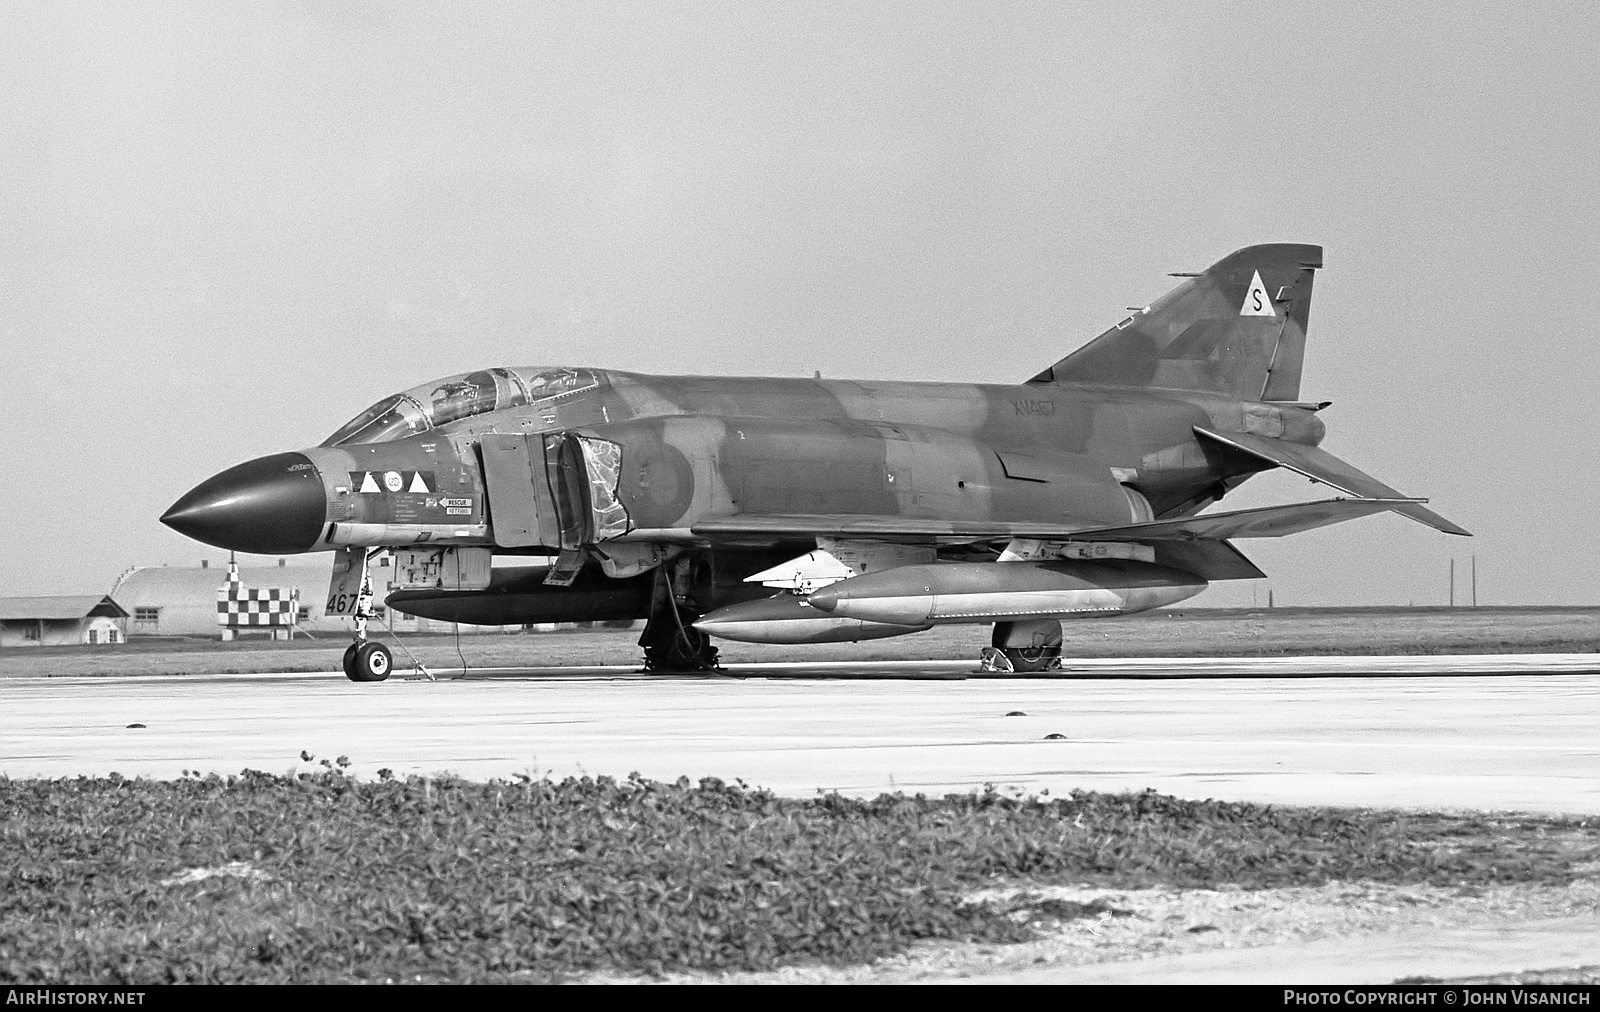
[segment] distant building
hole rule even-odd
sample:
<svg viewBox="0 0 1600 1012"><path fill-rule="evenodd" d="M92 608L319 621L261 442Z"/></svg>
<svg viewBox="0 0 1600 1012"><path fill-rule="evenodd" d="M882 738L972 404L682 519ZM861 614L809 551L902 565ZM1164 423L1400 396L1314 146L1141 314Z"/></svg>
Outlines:
<svg viewBox="0 0 1600 1012"><path fill-rule="evenodd" d="M158 566L134 568L121 576L109 594L130 616L128 635L196 636L220 638L224 628L217 622L218 591L229 581L227 568ZM321 620L320 606L327 587L331 566L279 566L246 566L239 569L241 583L254 587L281 587L299 590L301 614L296 616L299 627L314 632L347 632L349 622L339 619Z"/></svg>
<svg viewBox="0 0 1600 1012"><path fill-rule="evenodd" d="M0 648L95 644L119 644L126 641L129 613L109 596L93 595L0 598Z"/></svg>
<svg viewBox="0 0 1600 1012"><path fill-rule="evenodd" d="M218 622L219 591L229 583L228 568L203 565L196 567L149 566L131 569L118 579L109 596L128 614L126 636L177 636L227 638L228 626ZM238 566L239 585L247 590L280 589L282 598L298 597L295 631L339 637L352 635L353 621L346 617L323 615L332 569L332 556L323 556L320 562L290 564L283 559L275 566ZM405 633L452 632L454 624L387 611L383 605L388 571L375 564L373 572L377 588L372 625ZM462 626L460 632L500 631L500 627ZM235 631L249 636L255 630L235 627ZM272 636L272 628L260 628L259 635Z"/></svg>

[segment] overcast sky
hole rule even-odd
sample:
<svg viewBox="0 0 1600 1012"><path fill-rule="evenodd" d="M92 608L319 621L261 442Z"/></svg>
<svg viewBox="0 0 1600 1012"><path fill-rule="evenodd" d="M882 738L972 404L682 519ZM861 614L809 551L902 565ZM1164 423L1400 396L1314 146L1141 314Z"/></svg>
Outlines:
<svg viewBox="0 0 1600 1012"><path fill-rule="evenodd" d="M1595 320L1591 291L1600 277L1600 15L1595 4L761 4L60 4L0 4L0 328L12 490L0 498L5 547L0 595L104 591L125 567L224 557L159 526L159 512L205 476L253 456L314 444L379 396L446 374L493 364L584 364L638 371L1019 382L1175 284L1164 272L1200 269L1231 250L1267 240L1323 244L1301 394L1330 401L1326 447L1476 532L1469 541L1389 515L1244 548L1268 573L1280 604L1444 603L1448 560L1476 555L1483 603L1595 603L1599 598ZM1256 479L1229 507L1320 497L1326 491L1279 472ZM1249 603L1250 584L1216 586L1196 603Z"/></svg>

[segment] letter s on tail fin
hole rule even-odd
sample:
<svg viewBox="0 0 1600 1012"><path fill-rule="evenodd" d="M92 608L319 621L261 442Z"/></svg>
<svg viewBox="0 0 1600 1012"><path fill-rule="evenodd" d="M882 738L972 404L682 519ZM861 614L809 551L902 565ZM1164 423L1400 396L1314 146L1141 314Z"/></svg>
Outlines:
<svg viewBox="0 0 1600 1012"><path fill-rule="evenodd" d="M1249 400L1297 401L1314 273L1322 264L1322 247L1302 244L1272 244L1247 247L1227 256L1033 378L1034 383L1066 382L1211 391Z"/></svg>

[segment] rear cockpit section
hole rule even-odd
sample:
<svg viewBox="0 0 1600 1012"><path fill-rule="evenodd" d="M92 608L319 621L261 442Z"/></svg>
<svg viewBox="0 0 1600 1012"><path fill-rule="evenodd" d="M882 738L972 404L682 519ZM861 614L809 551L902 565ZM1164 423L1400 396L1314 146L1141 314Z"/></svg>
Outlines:
<svg viewBox="0 0 1600 1012"><path fill-rule="evenodd" d="M460 420L493 411L533 404L563 402L601 388L604 374L590 370L561 367L499 367L446 377L382 399L344 425L320 445L324 447L385 442L401 439Z"/></svg>

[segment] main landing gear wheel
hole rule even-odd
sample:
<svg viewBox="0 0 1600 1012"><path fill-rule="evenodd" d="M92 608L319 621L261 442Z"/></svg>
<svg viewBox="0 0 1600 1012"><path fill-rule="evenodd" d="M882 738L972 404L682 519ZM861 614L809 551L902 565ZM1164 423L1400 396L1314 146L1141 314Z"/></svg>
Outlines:
<svg viewBox="0 0 1600 1012"><path fill-rule="evenodd" d="M365 682L374 682L386 680L391 673L393 662L391 653L387 647L380 643L369 641L353 645L346 652L346 674L352 681Z"/></svg>
<svg viewBox="0 0 1600 1012"><path fill-rule="evenodd" d="M1062 635L1060 622L1056 620L1037 620L1024 622L1001 622L995 624L991 642L994 649L1003 655L1016 673L1033 673L1048 670L1059 665L1062 646Z"/></svg>
<svg viewBox="0 0 1600 1012"><path fill-rule="evenodd" d="M638 642L645 654L645 670L651 672L695 672L718 670L718 649L712 644L709 636L691 625L697 616L679 613L659 619L654 615L648 622Z"/></svg>
<svg viewBox="0 0 1600 1012"><path fill-rule="evenodd" d="M648 620L638 642L643 649L645 660L644 671L654 673L719 671L718 651L707 634L694 627L693 622L700 617L692 603L678 603L672 587L672 576L663 565L657 569Z"/></svg>

